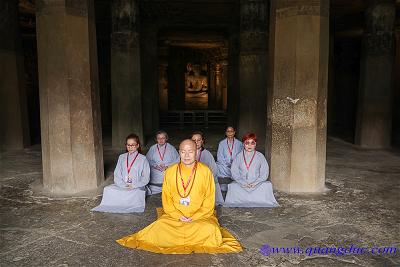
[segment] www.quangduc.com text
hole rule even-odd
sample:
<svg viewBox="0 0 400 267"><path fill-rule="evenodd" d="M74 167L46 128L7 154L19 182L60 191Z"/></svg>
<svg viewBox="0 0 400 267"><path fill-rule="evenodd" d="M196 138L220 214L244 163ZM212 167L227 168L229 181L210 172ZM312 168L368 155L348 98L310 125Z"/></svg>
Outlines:
<svg viewBox="0 0 400 267"><path fill-rule="evenodd" d="M300 247L275 247L265 244L260 249L261 255L268 256L274 254L304 254L308 256L317 255L336 255L336 256L368 254L371 255L381 255L386 254L397 255L398 249L397 247L384 246L364 247L360 247L353 245L346 246L342 246L334 247L336 246L326 247L308 247L304 248Z"/></svg>

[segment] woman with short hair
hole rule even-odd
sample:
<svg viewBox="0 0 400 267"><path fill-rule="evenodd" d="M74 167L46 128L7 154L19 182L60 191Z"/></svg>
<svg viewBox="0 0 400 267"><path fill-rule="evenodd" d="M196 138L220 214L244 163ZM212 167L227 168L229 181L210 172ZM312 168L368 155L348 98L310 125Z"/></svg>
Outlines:
<svg viewBox="0 0 400 267"><path fill-rule="evenodd" d="M155 138L156 144L150 147L149 151L147 152L146 157L150 165L150 181L147 194L151 195L161 193L164 175L167 168L172 165L179 162L179 155L175 147L168 143L168 134L164 131L157 131Z"/></svg>
<svg viewBox="0 0 400 267"><path fill-rule="evenodd" d="M242 141L244 145L244 149L233 161L231 168L233 182L229 184L224 206L231 207L276 207L278 204L274 196L273 191L272 184L267 180L269 175L269 166L263 154L255 150L256 146L257 138L254 133L249 133L243 136Z"/></svg>

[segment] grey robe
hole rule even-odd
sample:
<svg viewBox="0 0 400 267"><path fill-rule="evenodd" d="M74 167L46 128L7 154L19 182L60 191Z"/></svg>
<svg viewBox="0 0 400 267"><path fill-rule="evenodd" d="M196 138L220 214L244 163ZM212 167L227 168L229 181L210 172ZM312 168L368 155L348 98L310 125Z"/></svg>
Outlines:
<svg viewBox="0 0 400 267"><path fill-rule="evenodd" d="M215 201L216 205L221 205L225 202L224 201L219 183L218 182L218 169L213 156L207 149L203 149L200 155L200 152L197 152L197 160L205 164L209 167L213 174L215 183Z"/></svg>
<svg viewBox="0 0 400 267"><path fill-rule="evenodd" d="M170 144L166 143L165 145L159 146L160 154L165 156L162 161L157 149L157 144L151 146L149 150L146 155L146 157L150 165L150 182L148 188L147 194L151 195L161 193L162 189L162 185L165 171L159 171L156 167L162 164L166 166L170 166L174 164L179 162L179 155L176 149ZM166 150L164 155L164 148Z"/></svg>
<svg viewBox="0 0 400 267"><path fill-rule="evenodd" d="M145 187L148 183L150 178L150 171L149 164L145 156L139 153L136 160L132 166L129 175L132 181L129 183L126 178L128 174L126 163L128 153L125 153L120 155L114 172L114 184L109 185L104 188L102 200L99 206L92 209L94 211L116 213L124 213L143 212L145 209ZM135 152L128 156L128 165L130 166L135 157L137 152ZM131 184L133 188L127 188L127 184Z"/></svg>
<svg viewBox="0 0 400 267"><path fill-rule="evenodd" d="M233 159L243 150L243 146L242 142L235 138L233 147L232 152L232 156L229 152L227 141L227 138L226 138L219 142L217 153L217 162L216 162L218 169L218 177L224 178L226 177L231 178L231 170L230 170ZM227 191L227 187L226 184L221 184L221 188L223 191ZM233 145L229 143L230 147Z"/></svg>
<svg viewBox="0 0 400 267"><path fill-rule="evenodd" d="M273 193L272 184L267 180L269 173L269 166L263 154L257 151L253 160L248 170L247 170L243 157L244 152L238 154L234 160L231 167L232 178L234 181L228 185L228 191L226 197L224 206L231 207L277 207L278 205ZM247 164L250 163L253 152L249 155L246 155ZM252 188L244 188L244 186L248 184L252 184L256 186Z"/></svg>

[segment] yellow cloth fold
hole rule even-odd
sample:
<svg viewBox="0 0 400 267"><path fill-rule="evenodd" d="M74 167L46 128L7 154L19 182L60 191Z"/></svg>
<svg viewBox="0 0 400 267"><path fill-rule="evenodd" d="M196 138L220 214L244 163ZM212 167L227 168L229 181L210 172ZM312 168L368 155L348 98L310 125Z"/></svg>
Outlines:
<svg viewBox="0 0 400 267"><path fill-rule="evenodd" d="M183 196L183 189L178 175L178 187L176 184L176 171L179 164L176 164L167 169L165 174L162 192L162 197L163 209L159 208L157 210L158 219L154 222L137 233L122 238L116 241L122 245L127 247L145 250L157 253L170 254L209 253L225 253L238 252L242 251L240 243L225 229L220 226L214 212L215 202L215 188L214 179L211 172L207 166L201 163L198 163L196 175L192 189L190 193L190 204L186 206L180 204L179 201L181 197L178 192ZM182 175L186 185L191 169L181 166ZM179 220L181 216L192 218L193 222L182 222Z"/></svg>

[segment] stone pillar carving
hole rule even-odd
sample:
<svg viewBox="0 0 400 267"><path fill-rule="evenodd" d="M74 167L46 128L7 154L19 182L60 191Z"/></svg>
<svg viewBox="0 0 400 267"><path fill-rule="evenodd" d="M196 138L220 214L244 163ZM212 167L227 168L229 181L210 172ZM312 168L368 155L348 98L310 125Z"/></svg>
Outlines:
<svg viewBox="0 0 400 267"><path fill-rule="evenodd" d="M228 125L233 126L237 129L238 121L238 117L239 97L239 40L236 29L230 29L229 47L228 68L228 90L227 101Z"/></svg>
<svg viewBox="0 0 400 267"><path fill-rule="evenodd" d="M0 27L0 34L1 38L0 45L0 117L1 124L0 129L0 150L18 149L22 149L30 144L29 128L27 108L26 89L24 73L23 55L21 45L21 40L19 35L18 14L18 1L10 0L0 1L0 16L1 20Z"/></svg>
<svg viewBox="0 0 400 267"><path fill-rule="evenodd" d="M141 35L141 53L142 87L143 111L143 117L144 133L146 137L153 138L155 131L157 131L159 127L159 118L158 79L158 67L157 62L158 58L157 53L157 26L148 26L143 28Z"/></svg>
<svg viewBox="0 0 400 267"><path fill-rule="evenodd" d="M270 89L268 93L268 113L267 144L266 148L271 170L270 177L276 189L288 192L323 192L325 188L326 138L326 116L329 46L329 1L323 0L272 0L271 5L270 57L271 67Z"/></svg>
<svg viewBox="0 0 400 267"><path fill-rule="evenodd" d="M393 64L394 58L394 36L393 32L396 9L394 0L371 0L365 13L366 27L362 43L359 95L355 143L362 147L371 148L385 148L390 147L391 143L392 115Z"/></svg>
<svg viewBox="0 0 400 267"><path fill-rule="evenodd" d="M240 0L240 43L239 66L240 95L239 108L238 136L239 138L244 134L249 131L255 132L258 137L257 149L264 152L265 145L266 123L266 110L267 72L268 22L267 1L263 0Z"/></svg>
<svg viewBox="0 0 400 267"><path fill-rule="evenodd" d="M114 149L123 149L126 136L131 133L135 133L143 140L142 98L141 77L140 50L138 27L138 21L139 11L136 0L113 0L112 5L112 23L111 46L111 84L112 106L112 145Z"/></svg>
<svg viewBox="0 0 400 267"><path fill-rule="evenodd" d="M37 41L40 99L43 176L44 189L53 194L69 195L97 188L104 179L102 138L99 93L96 42L96 35L94 15L94 0L72 1L42 1L36 1Z"/></svg>
<svg viewBox="0 0 400 267"><path fill-rule="evenodd" d="M400 79L395 78L394 81L394 101L393 105L398 108L394 108L393 119L394 124L393 125L393 130L394 136L398 137L393 141L400 145L400 91ZM394 74L394 77L396 77L396 73L400 73L400 25L396 25L398 26L395 29L395 42L396 46L395 51L395 61L393 70Z"/></svg>

